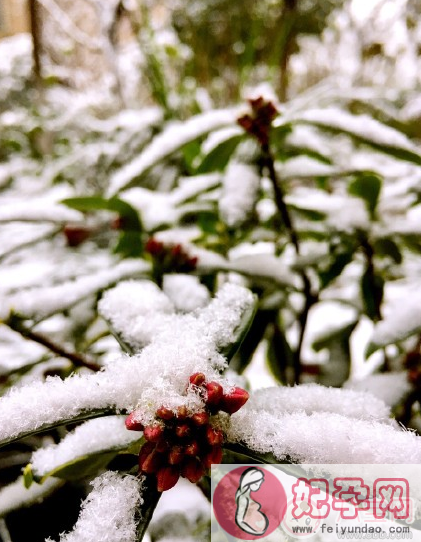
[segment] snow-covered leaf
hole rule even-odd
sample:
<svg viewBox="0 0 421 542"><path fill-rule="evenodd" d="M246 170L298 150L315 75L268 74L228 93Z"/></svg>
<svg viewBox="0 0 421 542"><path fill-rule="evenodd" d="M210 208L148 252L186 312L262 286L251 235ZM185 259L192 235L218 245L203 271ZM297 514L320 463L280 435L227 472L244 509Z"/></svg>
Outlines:
<svg viewBox="0 0 421 542"><path fill-rule="evenodd" d="M4 517L10 513L23 507L28 507L40 502L62 486L65 482L59 479L53 478L48 479L43 485L35 484L34 482L28 490L24 485L23 477L21 476L14 482L0 489L0 517Z"/></svg>
<svg viewBox="0 0 421 542"><path fill-rule="evenodd" d="M294 115L288 120L291 122L303 123L313 125L320 128L350 135L358 141L370 145L376 149L400 159L406 160L421 165L421 157L420 150L402 133L388 126L383 124L367 115L353 115L341 109L332 107L323 109L311 109L299 114Z"/></svg>
<svg viewBox="0 0 421 542"><path fill-rule="evenodd" d="M174 122L167 126L161 134L153 139L152 143L143 150L140 155L113 175L110 180L109 194L113 195L130 186L137 182L137 180L159 162L180 149L184 146L216 129L236 123L237 109L225 109L223 110L216 110L200 114L184 122Z"/></svg>
<svg viewBox="0 0 421 542"><path fill-rule="evenodd" d="M280 415L246 406L231 417L228 433L229 441L243 443L260 453L271 453L280 461L287 460L299 463L329 464L372 463L414 464L421 462L421 438L413 433L388 424L366 419L358 419L330 412L314 412L310 414L300 411Z"/></svg>
<svg viewBox="0 0 421 542"><path fill-rule="evenodd" d="M401 296L400 299L395 301L388 306L387 313L382 320L376 323L366 353L367 357L377 350L390 344L394 344L407 338L421 331L421 298L420 291L421 285L417 282L411 284L406 293Z"/></svg>
<svg viewBox="0 0 421 542"><path fill-rule="evenodd" d="M39 321L59 312L65 311L87 297L91 296L125 278L134 277L148 273L150 265L142 260L125 260L108 269L102 270L93 275L79 277L75 280L52 286L26 289L9 295L3 300L0 315L3 320L7 320L13 313L24 318Z"/></svg>
<svg viewBox="0 0 421 542"><path fill-rule="evenodd" d="M186 384L190 375L196 372L202 372L210 379L221 381L219 372L227 367L227 361L219 352L237 341L243 325L242 319L244 314L248 314L254 303L254 296L249 290L227 282L209 304L194 315L171 315L171 320L157 332L150 344L138 354L130 358L124 357L114 360L99 372L92 374L75 374L64 380L57 377L50 378L45 382L35 382L12 390L0 400L0 446L29 434L67 423L119 412L127 412L138 408L142 413L144 423L150 423L165 397L166 406L173 409L185 404L192 412L203 408L200 398L193 392L185 395Z"/></svg>
<svg viewBox="0 0 421 542"><path fill-rule="evenodd" d="M105 467L115 455L128 450L132 446L141 442L142 438L142 433L127 430L125 426L125 418L121 416L109 416L90 420L77 427L73 432L68 434L58 443L41 448L34 452L31 459L32 473L35 480L43 482L47 478L52 476L68 480L79 479L95 473L101 468Z"/></svg>
<svg viewBox="0 0 421 542"><path fill-rule="evenodd" d="M73 529L70 533L60 535L60 542L86 542L93 539L104 542L137 542L136 532L137 526L136 516L138 509L142 502L141 489L142 482L137 477L128 475L124 476L115 472L108 471L91 481L93 488L82 505L78 520Z"/></svg>

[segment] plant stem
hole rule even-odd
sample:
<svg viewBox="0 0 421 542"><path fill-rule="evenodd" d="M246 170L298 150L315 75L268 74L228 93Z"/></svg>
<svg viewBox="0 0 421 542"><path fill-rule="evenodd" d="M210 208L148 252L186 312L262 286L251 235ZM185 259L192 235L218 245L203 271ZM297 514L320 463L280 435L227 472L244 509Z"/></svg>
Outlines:
<svg viewBox="0 0 421 542"><path fill-rule="evenodd" d="M143 502L141 506L141 515L137 530L137 542L141 542L145 534L151 520L156 507L162 494L156 490L156 477L152 475L145 475L142 485L142 496Z"/></svg>
<svg viewBox="0 0 421 542"><path fill-rule="evenodd" d="M270 150L269 144L263 144L262 148L264 163L268 171L274 192L275 202L290 240L298 257L300 254L300 247L297 233L294 227L289 211L285 202L285 196L280 182L276 174L274 158ZM304 337L310 309L317 301L317 295L312 294L311 283L306 271L302 269L299 273L303 282L303 292L305 299L304 306L299 316L300 330L297 346L293 354L294 378L294 384L300 383L301 369L301 354Z"/></svg>
<svg viewBox="0 0 421 542"><path fill-rule="evenodd" d="M29 0L30 23L31 27L31 31L33 50L33 72L35 83L40 86L42 76L41 55L41 30L40 19L39 6L37 0Z"/></svg>
<svg viewBox="0 0 421 542"><path fill-rule="evenodd" d="M279 95L281 102L285 102L288 96L289 70L289 62L293 49L295 38L295 27L294 29L296 18L297 0L284 0L284 6L282 14L281 22L282 46L280 64Z"/></svg>
<svg viewBox="0 0 421 542"><path fill-rule="evenodd" d="M52 341L47 337L26 327L16 319L12 319L6 323L10 328L19 333L25 338L33 341L47 348L52 352L61 357L68 359L77 367L85 367L95 372L100 370L101 366L92 360L81 354L68 350L64 347Z"/></svg>

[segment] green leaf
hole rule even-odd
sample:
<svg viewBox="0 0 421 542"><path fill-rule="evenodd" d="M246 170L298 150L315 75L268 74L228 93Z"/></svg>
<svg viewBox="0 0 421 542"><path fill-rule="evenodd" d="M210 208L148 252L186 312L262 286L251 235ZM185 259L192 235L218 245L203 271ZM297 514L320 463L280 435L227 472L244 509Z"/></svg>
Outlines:
<svg viewBox="0 0 421 542"><path fill-rule="evenodd" d="M329 348L332 343L340 341L344 343L348 343L351 334L355 328L359 320L355 319L356 320L350 323L346 323L340 326L333 328L327 330L318 336L312 344L312 348L317 352L325 348Z"/></svg>
<svg viewBox="0 0 421 542"><path fill-rule="evenodd" d="M371 218L374 219L377 205L382 185L382 179L377 175L373 173L367 173L356 176L356 179L351 182L348 187L348 191L351 195L359 197L365 201L366 206Z"/></svg>
<svg viewBox="0 0 421 542"><path fill-rule="evenodd" d="M240 374L246 369L252 359L253 355L264 336L268 323L273 320L276 313L276 311L262 310L258 310L240 347L230 363L230 368Z"/></svg>
<svg viewBox="0 0 421 542"><path fill-rule="evenodd" d="M83 478L95 476L100 470L104 469L117 454L117 452L105 452L96 454L81 456L76 458L72 461L68 462L40 477L34 471L34 480L42 484L50 476L68 481L75 481L83 479Z"/></svg>
<svg viewBox="0 0 421 542"><path fill-rule="evenodd" d="M379 239L374 242L373 246L375 254L382 257L389 257L397 264L401 264L403 259L400 249L395 241L389 238L382 238L384 239Z"/></svg>
<svg viewBox="0 0 421 542"><path fill-rule="evenodd" d="M23 470L23 478L24 488L29 489L33 482L34 481L32 469L32 465L30 463L28 464L27 464Z"/></svg>
<svg viewBox="0 0 421 542"><path fill-rule="evenodd" d="M89 197L85 197L69 198L65 199L60 202L71 208L84 212L88 212L102 210L112 211L118 213L121 219L121 229L128 231L142 231L142 225L138 214L136 210L126 202L116 197L109 198L109 199L98 196L91 196Z"/></svg>
<svg viewBox="0 0 421 542"><path fill-rule="evenodd" d="M239 326L235 329L233 334L234 338L231 344L221 349L220 352L229 362L237 351L245 338L247 334L255 316L257 308L257 296L254 296L254 303L247 308L244 312L241 319Z"/></svg>
<svg viewBox="0 0 421 542"><path fill-rule="evenodd" d="M342 250L337 253L333 253L333 260L330 264L327 269L319 272L319 276L322 289L326 288L330 283L340 275L345 267L352 261L353 257L353 253L348 250Z"/></svg>
<svg viewBox="0 0 421 542"><path fill-rule="evenodd" d="M292 350L285 336L284 332L278 324L275 324L272 331L272 335L269 341L266 360L270 371L276 380L282 384L287 384L288 380L288 373L287 375L288 368L292 368L294 363Z"/></svg>
<svg viewBox="0 0 421 542"><path fill-rule="evenodd" d="M384 290L384 279L379 275L373 273L370 268L367 268L361 279L361 290L365 311L368 317L374 321L378 319L379 313L379 308L382 302Z"/></svg>
<svg viewBox="0 0 421 542"><path fill-rule="evenodd" d="M241 141L245 138L245 134L237 134L222 142L212 149L202 160L195 173L200 174L216 171L223 171L227 165L232 155L235 151Z"/></svg>
<svg viewBox="0 0 421 542"><path fill-rule="evenodd" d="M125 257L129 258L140 257L143 253L143 245L142 238L139 232L133 231L123 231L121 234L117 244L113 249L114 253L121 254Z"/></svg>

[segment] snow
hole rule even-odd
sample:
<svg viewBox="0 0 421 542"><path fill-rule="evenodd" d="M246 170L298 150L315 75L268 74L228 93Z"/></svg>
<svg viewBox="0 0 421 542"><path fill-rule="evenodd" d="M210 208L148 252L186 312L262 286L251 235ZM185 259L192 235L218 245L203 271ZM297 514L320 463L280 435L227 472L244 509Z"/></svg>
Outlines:
<svg viewBox="0 0 421 542"><path fill-rule="evenodd" d="M21 475L12 483L0 489L0 518L15 510L35 504L40 502L64 484L64 480L60 480L52 477L47 480L41 485L35 483L31 485L29 489L25 489L23 478Z"/></svg>
<svg viewBox="0 0 421 542"><path fill-rule="evenodd" d="M39 449L32 454L31 462L34 475L41 478L49 474L68 463L72 462L87 455L91 455L113 451L117 452L124 449L137 442L142 438L141 434L127 430L125 426L125 417L119 416L107 416L107 417L90 420L77 427L74 431L68 434L57 444L50 445Z"/></svg>
<svg viewBox="0 0 421 542"><path fill-rule="evenodd" d="M150 145L145 148L140 155L115 173L110 179L109 196L114 195L130 185L132 181L144 174L152 167L160 161L172 154L188 143L216 129L235 123L236 117L237 109L223 109L202 113L184 122L171 122L160 135L155 137Z"/></svg>
<svg viewBox="0 0 421 542"><path fill-rule="evenodd" d="M346 133L352 134L366 141L372 142L378 145L400 149L419 154L417 147L402 133L392 128L381 123L367 115L354 115L346 112L341 109L333 107L319 109L311 109L292 116L291 120L312 124L323 127L338 129ZM286 119L282 119L284 123Z"/></svg>
<svg viewBox="0 0 421 542"><path fill-rule="evenodd" d="M103 542L136 542L136 523L135 516L142 501L141 496L141 480L131 475L123 476L114 472L105 472L90 483L94 488L83 503L77 523L71 532L60 536L60 542L91 542L95 540Z"/></svg>
<svg viewBox="0 0 421 542"><path fill-rule="evenodd" d="M303 411L309 415L314 412L326 412L335 413L352 418L371 420L384 421L389 418L390 410L383 401L371 394L360 391L346 390L338 388L330 388L315 384L303 384L295 387L279 387L265 388L254 393L248 403L248 408L254 408L258 410L263 410L274 415Z"/></svg>
<svg viewBox="0 0 421 542"><path fill-rule="evenodd" d="M363 201L359 198L336 194L330 194L320 190L304 187L300 187L285 198L288 204L295 206L299 209L304 209L317 211L327 215L327 224L333 229L340 231L351 231L358 228L363 229L367 229L369 225L369 220L367 210Z"/></svg>
<svg viewBox="0 0 421 542"><path fill-rule="evenodd" d="M45 287L26 289L12 294L3 299L0 311L0 318L6 320L12 311L26 318L34 319L38 321L59 312L66 310L87 297L118 282L119 280L147 272L150 265L141 260L124 260L110 269L106 269L98 272L92 276L82 276L73 281L66 282L62 284Z"/></svg>
<svg viewBox="0 0 421 542"><path fill-rule="evenodd" d="M281 178L310 178L322 176L329 176L336 175L342 171L339 168L322 162L304 155L295 157L276 165L276 171Z"/></svg>
<svg viewBox="0 0 421 542"><path fill-rule="evenodd" d="M417 280L407 284L406 288L399 297L387 304L383 320L376 323L370 340L369 351L400 341L418 332L421 328L421 283Z"/></svg>
<svg viewBox="0 0 421 542"><path fill-rule="evenodd" d="M163 225L176 224L184 212L182 204L200 194L218 186L220 183L220 174L210 174L178 179L179 185L170 192L164 192L154 191L141 187L136 187L126 190L120 194L120 198L128 203L140 212L143 223L147 231L152 231Z"/></svg>
<svg viewBox="0 0 421 542"><path fill-rule="evenodd" d="M29 202L23 202L14 198L4 198L2 202L2 207L0 210L0 223L4 223L12 221L51 222L60 224L64 224L68 222L77 222L83 220L83 215L78 211L70 209L64 205L51 203L50 199L34 199Z"/></svg>
<svg viewBox="0 0 421 542"><path fill-rule="evenodd" d="M183 274L166 274L163 279L163 291L173 303L177 311L184 312L191 312L208 304L210 297L209 291L205 286L201 284L199 278L191 275Z"/></svg>
<svg viewBox="0 0 421 542"><path fill-rule="evenodd" d="M412 387L408 381L407 373L404 370L399 372L381 373L366 376L364 379L347 381L344 386L348 389L364 392L368 392L382 401L389 406L393 407L401 401L405 395L409 393Z"/></svg>
<svg viewBox="0 0 421 542"><path fill-rule="evenodd" d="M356 463L367 464L374 463L413 464L421 462L421 439L414 434L377 421L357 419L329 412L316 412L309 415L303 412L295 412L275 415L265 411L260 411L246 406L231 417L228 429L228 440L234 442L242 442L251 448L262 453L272 453L279 461L288 460L299 463Z"/></svg>
<svg viewBox="0 0 421 542"><path fill-rule="evenodd" d="M166 407L174 409L183 404L193 411L200 410L204 405L195 393L184 393L190 375L195 372L202 372L211 380L222 381L218 371L226 367L226 359L217 351L230 343L245 311L249 310L254 303L253 294L243 287L228 283L224 285L213 300L195 315L175 315L156 335L153 341L138 354L130 358L125 357L112 361L101 371L94 374L75 374L64 381L57 377L50 377L45 382L36 382L11 391L0 399L0 443L20 437L25 434L78 417L110 410L125 411L139 410L145 423L152 420L156 411L164 401Z"/></svg>
<svg viewBox="0 0 421 542"><path fill-rule="evenodd" d="M172 315L174 311L174 306L169 297L154 283L148 280L141 281L122 281L116 287L105 292L98 306L100 313L112 326L131 346L139 348L151 342L155 334L164 328L168 320L164 315Z"/></svg>
<svg viewBox="0 0 421 542"><path fill-rule="evenodd" d="M257 198L260 182L260 177L256 168L250 165L235 162L231 162L228 166L223 178L222 191L219 201L219 211L222 219L230 228L238 227L250 216Z"/></svg>

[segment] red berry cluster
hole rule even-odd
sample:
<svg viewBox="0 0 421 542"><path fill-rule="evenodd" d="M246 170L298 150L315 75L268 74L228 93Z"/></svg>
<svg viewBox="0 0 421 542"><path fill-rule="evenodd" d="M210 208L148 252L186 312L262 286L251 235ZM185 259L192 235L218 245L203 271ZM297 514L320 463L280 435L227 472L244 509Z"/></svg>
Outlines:
<svg viewBox="0 0 421 542"><path fill-rule="evenodd" d="M189 413L184 406L178 408L176 412L162 406L156 410L156 419L154 423L146 426L136 420L136 413L134 412L128 416L125 423L128 429L142 431L146 442L142 447L139 453L139 471L148 474L155 474L157 478L157 488L159 492L172 488L177 482L181 475L193 483L197 483L211 465L220 463L222 458L222 445L224 438L223 431L212 425L210 417L220 411L232 414L241 408L248 401L249 394L243 389L236 387L226 393L220 384L214 381L207 382L204 373L195 373L188 379L194 390L204 400L204 407L201 412Z"/></svg>
<svg viewBox="0 0 421 542"><path fill-rule="evenodd" d="M154 238L150 238L145 245L145 250L153 257L154 267L158 269L162 273L172 272L187 273L193 271L196 267L198 259L197 257L191 257L183 248L180 244L165 244L159 241Z"/></svg>
<svg viewBox="0 0 421 542"><path fill-rule="evenodd" d="M262 146L267 146L269 142L269 136L272 123L278 112L274 104L270 101L265 100L262 96L257 98L248 100L252 110L251 114L246 114L238 119L238 123L243 127L246 132L256 137Z"/></svg>

